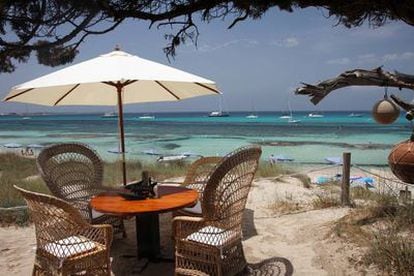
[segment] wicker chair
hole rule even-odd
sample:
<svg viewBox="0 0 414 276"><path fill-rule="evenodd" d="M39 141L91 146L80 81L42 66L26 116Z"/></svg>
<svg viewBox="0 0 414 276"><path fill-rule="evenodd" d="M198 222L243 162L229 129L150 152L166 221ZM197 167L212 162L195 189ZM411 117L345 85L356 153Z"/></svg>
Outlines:
<svg viewBox="0 0 414 276"><path fill-rule="evenodd" d="M261 153L260 147L252 146L238 149L224 158L215 168L209 177L203 193L202 208L202 217L179 216L174 218L173 225L176 247L176 267L175 274L180 275L234 275L240 272L245 268L246 264L242 246L242 218L251 184L256 171Z"/></svg>
<svg viewBox="0 0 414 276"><path fill-rule="evenodd" d="M31 218L35 225L36 239L37 244L35 261L33 271L33 275L72 275L76 273L82 273L82 275L111 275L110 250L113 232L111 225L91 225L84 220L79 211L68 203L55 197L27 191L15 186L14 186L22 195L27 203Z"/></svg>
<svg viewBox="0 0 414 276"><path fill-rule="evenodd" d="M67 201L77 208L85 219L92 224L111 224L114 228L114 233L122 233L123 237L126 237L125 227L122 219L118 217L110 216L92 210L89 205L90 198L102 192L114 190L113 188L102 186L103 174L103 165L101 160L94 150L84 144L78 143L68 143L66 144L57 144L46 148L38 154L37 163L38 168L43 179L54 196Z"/></svg>
<svg viewBox="0 0 414 276"><path fill-rule="evenodd" d="M199 200L197 204L193 207L189 208L184 208L174 212L174 216L178 215L197 216L201 216L201 203L203 196L203 192L208 179L208 177L214 168L222 159L222 157L211 156L209 157L203 157L193 162L189 168L185 178L181 186L197 190L199 193Z"/></svg>

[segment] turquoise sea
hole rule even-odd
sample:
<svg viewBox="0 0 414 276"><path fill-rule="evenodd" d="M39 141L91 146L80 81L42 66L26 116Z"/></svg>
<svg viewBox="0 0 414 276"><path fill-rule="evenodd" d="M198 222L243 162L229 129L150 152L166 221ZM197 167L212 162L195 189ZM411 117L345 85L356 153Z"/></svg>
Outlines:
<svg viewBox="0 0 414 276"><path fill-rule="evenodd" d="M166 155L190 152L201 155L223 155L240 146L255 143L262 143L264 152L261 158L266 159L272 154L289 156L299 163L324 163L324 157L341 156L344 151L352 152L352 161L357 164L386 165L389 151L395 143L409 138L412 126L402 116L392 125L378 125L372 118L370 112L356 112L362 117L351 117L349 112L325 112L321 118L312 118L307 116L309 112L296 112L294 118L299 123L288 123L288 119L281 119L282 112L257 112L258 118L254 119L245 118L249 112L235 112L229 117L211 118L205 113L154 113L155 119L139 119L140 114L125 114L125 125L127 158L149 161L155 161L156 157L141 153L146 150L152 150ZM113 160L119 157L107 151L117 147L118 135L117 118L101 118L102 114L50 114L48 115L30 115L30 119L22 116L0 116L0 146L8 143L31 144L46 144L74 141L87 143L94 147L105 160Z"/></svg>

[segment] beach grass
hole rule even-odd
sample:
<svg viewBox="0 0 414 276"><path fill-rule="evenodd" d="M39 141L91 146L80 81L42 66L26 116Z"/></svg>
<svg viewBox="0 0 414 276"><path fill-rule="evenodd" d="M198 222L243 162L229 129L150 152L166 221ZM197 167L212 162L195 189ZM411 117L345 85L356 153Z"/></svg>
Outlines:
<svg viewBox="0 0 414 276"><path fill-rule="evenodd" d="M11 207L25 205L24 201L19 194L12 186L15 185L31 191L39 192L49 194L49 190L39 175L38 172L35 159L30 159L10 153L0 154L0 207L6 208ZM190 164L189 162L179 161L164 163L143 163L137 160L127 160L126 165L128 181L133 181L141 179L142 170L149 171L150 175L154 181L163 181L167 179L186 176L185 175ZM122 185L122 173L120 160L115 162L104 162L104 171L103 184L109 186L118 186ZM277 176L284 173L284 169L277 165L271 166L263 162L259 167L256 177L271 176Z"/></svg>
<svg viewBox="0 0 414 276"><path fill-rule="evenodd" d="M273 212L273 213L281 215L293 213L300 210L303 210L304 207L299 203L292 200L288 198L284 199L280 199L274 200L276 201L267 207Z"/></svg>
<svg viewBox="0 0 414 276"><path fill-rule="evenodd" d="M302 183L303 187L310 189L311 187L311 180L309 176L305 174L300 173L296 174L295 174L291 176L297 179Z"/></svg>
<svg viewBox="0 0 414 276"><path fill-rule="evenodd" d="M318 193L312 201L311 204L314 209L322 209L326 208L337 207L341 205L340 199L338 193L337 193L330 191L324 191L319 193Z"/></svg>
<svg viewBox="0 0 414 276"><path fill-rule="evenodd" d="M256 177L273 177L280 176L280 175L292 173L292 170L287 168L282 165L276 164L269 164L269 162L260 162L258 169L256 173Z"/></svg>
<svg viewBox="0 0 414 276"><path fill-rule="evenodd" d="M334 229L337 235L342 237L349 241L355 243L359 246L365 248L365 252L363 260L366 265L374 265L382 271L386 275L414 275L414 202L400 202L396 196L390 194L373 192L362 188L354 188L352 193L355 198L365 200L364 204L359 206L337 222Z"/></svg>
<svg viewBox="0 0 414 276"><path fill-rule="evenodd" d="M373 238L370 243L369 248L364 258L367 265L374 264L387 275L414 275L414 239L406 236L393 227L389 227L388 229L375 233Z"/></svg>

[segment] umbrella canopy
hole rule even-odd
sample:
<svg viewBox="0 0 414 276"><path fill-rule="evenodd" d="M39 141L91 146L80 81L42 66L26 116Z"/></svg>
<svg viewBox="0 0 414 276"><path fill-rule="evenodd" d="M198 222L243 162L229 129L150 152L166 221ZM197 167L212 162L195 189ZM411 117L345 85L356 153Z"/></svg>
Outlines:
<svg viewBox="0 0 414 276"><path fill-rule="evenodd" d="M119 50L119 49L100 56L65 68L25 83L13 87L4 100L10 102L21 102L51 106L64 105L118 105L120 134L124 184L126 184L125 157L125 151L123 121L123 104L135 103L171 101L177 101L188 98L207 95L220 94L214 82L204 78L164 65L135 56Z"/></svg>
<svg viewBox="0 0 414 276"><path fill-rule="evenodd" d="M120 51L114 51L109 53L66 68L22 84L13 87L4 100L12 102L21 102L51 106L60 105L118 105L118 96L113 86L119 84L122 89L122 100L123 104L132 103L175 101L198 96L218 94L218 89L213 81L158 63L154 62Z"/></svg>

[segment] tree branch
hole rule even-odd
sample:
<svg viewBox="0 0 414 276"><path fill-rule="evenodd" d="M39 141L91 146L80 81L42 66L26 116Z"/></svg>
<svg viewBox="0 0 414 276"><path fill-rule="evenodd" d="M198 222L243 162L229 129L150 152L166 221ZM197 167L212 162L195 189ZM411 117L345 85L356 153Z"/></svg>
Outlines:
<svg viewBox="0 0 414 276"><path fill-rule="evenodd" d="M403 74L398 72L392 73L383 70L379 67L372 70L356 69L344 72L337 77L333 79L326 80L314 85L303 83L305 85L295 90L295 94L302 95L307 95L311 98L311 102L316 105L323 99L333 91L344 87L353 86L369 86L392 87L396 87L400 89L405 88L414 90L414 76Z"/></svg>

